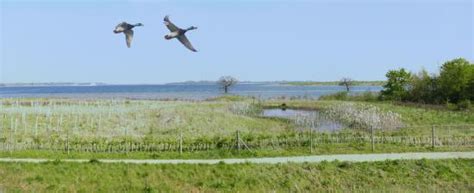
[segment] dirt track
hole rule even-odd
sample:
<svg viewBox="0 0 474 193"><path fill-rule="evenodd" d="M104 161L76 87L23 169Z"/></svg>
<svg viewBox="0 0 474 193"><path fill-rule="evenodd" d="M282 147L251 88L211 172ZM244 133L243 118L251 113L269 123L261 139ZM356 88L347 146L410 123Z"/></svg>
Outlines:
<svg viewBox="0 0 474 193"><path fill-rule="evenodd" d="M393 160L402 160L425 159L443 159L466 158L474 159L474 152L426 152L422 153L395 153L373 154L351 154L329 155L304 156L286 157L256 158L223 159L165 159L161 160L145 159L99 159L99 162L104 163L121 163L144 164L216 164L222 162L227 164L250 163L275 164L280 163L301 163L308 162L315 163L323 161L335 161L333 160L356 162L376 161ZM0 158L0 162L17 162L40 163L49 161L53 161L49 159L19 158ZM64 159L63 162L90 162L86 159Z"/></svg>

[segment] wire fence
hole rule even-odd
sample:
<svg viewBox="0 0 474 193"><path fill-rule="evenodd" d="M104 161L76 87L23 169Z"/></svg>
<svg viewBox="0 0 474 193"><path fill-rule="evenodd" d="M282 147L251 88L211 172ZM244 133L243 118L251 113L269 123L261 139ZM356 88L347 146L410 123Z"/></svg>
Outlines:
<svg viewBox="0 0 474 193"><path fill-rule="evenodd" d="M140 152L189 152L219 150L246 150L250 151L257 150L294 149L306 149L311 152L317 149L330 146L360 148L362 147L371 149L373 151L389 147L428 148L436 149L441 147L454 149L461 148L467 149L474 148L474 125L431 125L431 133L423 135L412 135L401 133L387 132L371 129L367 132L317 132L310 130L288 133L284 135L266 136L254 135L250 133L243 133L236 131L234 135L195 138L183 137L183 133L178 133L175 138L167 139L154 139L138 137L90 138L82 138L78 136L65 133L57 133L48 137L40 139L36 138L24 138L16 139L13 135L0 138L0 151L7 152L30 150L39 150L65 152L78 152L117 153ZM447 128L457 130L451 134L445 131L438 132Z"/></svg>
<svg viewBox="0 0 474 193"><path fill-rule="evenodd" d="M152 117L143 112L151 112L164 107L174 107L180 103L162 103L142 101L112 100L41 100L25 101L13 100L0 100L0 152L10 152L28 150L36 150L70 152L187 152L221 150L243 150L292 149L297 148L312 151L331 146L335 147L366 148L373 151L389 147L440 148L463 149L474 148L474 124L438 125L407 125L399 124L397 116L390 114L385 114L370 106L364 106L365 111L360 111L352 105L341 106L334 109L334 117L325 117L313 112L308 116L297 116L294 121L295 131L280 131L273 133L269 131L265 131L258 134L246 131L229 130L218 134L211 128L199 134L184 131L153 133L149 134L155 127L156 117ZM340 118L339 111L343 114L345 119L350 118L348 129L329 128L330 125L320 125L328 119ZM254 110L250 104L232 106L231 111L238 114L246 114ZM165 128L175 114L171 114L160 122ZM154 135L162 135L161 138L154 138ZM353 121L353 117L361 118ZM157 116L162 114L153 113Z"/></svg>

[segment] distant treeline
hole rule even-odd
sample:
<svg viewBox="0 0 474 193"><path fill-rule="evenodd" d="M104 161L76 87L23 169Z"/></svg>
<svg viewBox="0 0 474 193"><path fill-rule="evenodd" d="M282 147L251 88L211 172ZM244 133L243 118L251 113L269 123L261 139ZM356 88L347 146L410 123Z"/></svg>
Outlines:
<svg viewBox="0 0 474 193"><path fill-rule="evenodd" d="M329 86L340 85L340 81L292 81L290 82L282 82L281 84L296 86ZM382 86L387 82L385 81L351 81L352 85L350 86Z"/></svg>
<svg viewBox="0 0 474 193"><path fill-rule="evenodd" d="M51 82L49 83L0 83L0 87L12 87L31 86L83 86L100 85L107 85L104 83L78 83L60 82Z"/></svg>
<svg viewBox="0 0 474 193"><path fill-rule="evenodd" d="M381 99L386 100L407 101L412 102L432 104L442 104L449 103L469 105L471 101L474 101L474 65L465 59L461 58L456 59L445 62L441 67L439 73L434 74L430 74L425 70L415 73L409 72L402 68L397 70L391 70L386 74L387 82L383 87L385 88L381 91Z"/></svg>
<svg viewBox="0 0 474 193"><path fill-rule="evenodd" d="M474 65L462 57L445 62L440 68L439 73L430 74L424 69L419 72L410 72L402 68L395 70L391 70L386 74L387 80L383 84L383 90L378 93L370 92L359 94L350 94L346 91L320 97L323 100L344 100L367 101L396 101L422 104L454 106L458 109L471 109L471 104L474 100Z"/></svg>

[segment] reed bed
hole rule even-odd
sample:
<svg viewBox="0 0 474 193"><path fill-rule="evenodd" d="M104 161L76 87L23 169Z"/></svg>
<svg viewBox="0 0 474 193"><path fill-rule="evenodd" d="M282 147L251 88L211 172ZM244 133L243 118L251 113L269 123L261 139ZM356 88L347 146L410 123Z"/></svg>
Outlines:
<svg viewBox="0 0 474 193"><path fill-rule="evenodd" d="M253 105L241 104L235 105L231 102L200 102L166 101L104 100L80 100L58 99L2 99L0 113L0 138L14 138L20 140L28 140L49 138L57 135L64 136L78 136L82 138L98 138L111 139L122 137L142 138L146 137L166 139L174 137L177 133L182 133L190 137L198 137L203 136L210 137L230 134L237 130L255 133L279 133L287 131L287 126L280 121L247 116L252 111L258 111Z"/></svg>

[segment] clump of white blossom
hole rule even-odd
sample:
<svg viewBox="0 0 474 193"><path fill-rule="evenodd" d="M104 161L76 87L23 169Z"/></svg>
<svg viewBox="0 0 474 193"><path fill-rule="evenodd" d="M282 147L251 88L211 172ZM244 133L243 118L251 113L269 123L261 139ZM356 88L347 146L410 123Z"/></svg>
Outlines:
<svg viewBox="0 0 474 193"><path fill-rule="evenodd" d="M363 129L368 129L372 128L374 129L389 130L398 129L404 126L401 120L401 116L397 113L389 111L383 111L379 108L375 106L367 104L344 103L340 103L331 107L324 112L326 114L330 117L336 118L341 121L347 124L352 128Z"/></svg>

